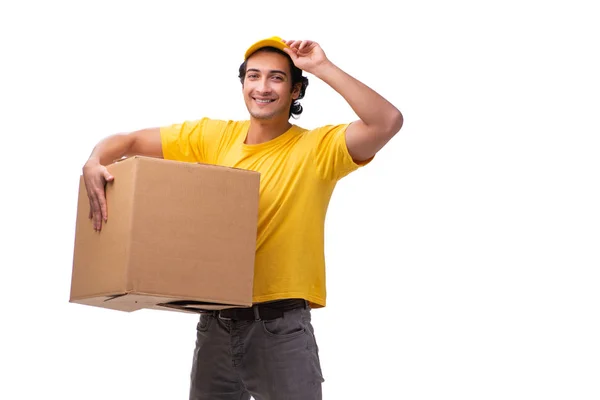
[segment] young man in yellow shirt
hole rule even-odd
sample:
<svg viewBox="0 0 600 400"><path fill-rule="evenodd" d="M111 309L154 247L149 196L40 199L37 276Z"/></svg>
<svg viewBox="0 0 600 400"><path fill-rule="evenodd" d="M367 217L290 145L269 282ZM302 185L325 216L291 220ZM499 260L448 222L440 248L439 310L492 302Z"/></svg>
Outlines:
<svg viewBox="0 0 600 400"><path fill-rule="evenodd" d="M190 399L230 400L249 399L321 399L322 378L317 346L311 321L311 309L326 306L324 243L324 224L327 207L337 181L370 161L375 155L401 128L403 121L400 111L374 91L340 69L328 59L317 42L305 40L284 40L274 37L255 42L246 52L240 70L243 96L251 118L245 121L227 121L204 118L179 124L109 136L97 144L83 168L84 177L90 200L90 216L97 231L108 218L103 185L113 179L104 166L124 156L143 155L182 161L208 163L258 171L261 175L256 257L252 308L227 310L202 314L198 326L191 380ZM359 119L349 124L329 125L307 130L289 122L290 118L302 113L299 101L304 96L308 81L301 71L308 72L327 83L347 101Z"/></svg>

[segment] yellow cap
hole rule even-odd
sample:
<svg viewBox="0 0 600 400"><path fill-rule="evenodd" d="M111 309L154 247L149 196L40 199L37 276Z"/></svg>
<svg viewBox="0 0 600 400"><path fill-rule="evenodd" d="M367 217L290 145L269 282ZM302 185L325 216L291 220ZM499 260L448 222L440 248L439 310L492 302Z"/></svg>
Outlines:
<svg viewBox="0 0 600 400"><path fill-rule="evenodd" d="M244 60L245 60L256 51L261 48L266 47L274 47L278 49L283 51L284 48L288 47L280 37L274 36L269 38L260 40L248 48L244 56Z"/></svg>

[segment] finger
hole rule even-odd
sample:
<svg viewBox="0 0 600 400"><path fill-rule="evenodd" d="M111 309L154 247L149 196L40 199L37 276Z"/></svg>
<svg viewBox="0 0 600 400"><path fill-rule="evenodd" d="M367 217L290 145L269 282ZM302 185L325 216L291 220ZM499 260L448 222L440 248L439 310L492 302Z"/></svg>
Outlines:
<svg viewBox="0 0 600 400"><path fill-rule="evenodd" d="M93 211L93 217L95 229L98 231L100 231L102 227L102 221L104 218L103 209L104 192L103 188L99 189L94 189L92 193Z"/></svg>
<svg viewBox="0 0 600 400"><path fill-rule="evenodd" d="M302 40L298 48L299 51L301 51L308 47L311 43L311 41Z"/></svg>
<svg viewBox="0 0 600 400"><path fill-rule="evenodd" d="M289 55L293 62L295 62L298 58L298 56L295 50L295 49L288 48L284 48L284 51Z"/></svg>
<svg viewBox="0 0 600 400"><path fill-rule="evenodd" d="M94 230L98 232L101 228L100 211L100 207L97 199L93 196L90 197L90 201L92 204L92 209L93 219L92 221Z"/></svg>
<svg viewBox="0 0 600 400"><path fill-rule="evenodd" d="M107 206L105 191L106 190L102 190L100 200L101 207L104 221L106 222L108 217ZM105 169L104 173L104 177L106 182L112 182L115 178Z"/></svg>
<svg viewBox="0 0 600 400"><path fill-rule="evenodd" d="M311 53L315 48L317 45L315 42L311 41L305 41L305 42L303 45L302 49L299 50L300 53L304 55Z"/></svg>
<svg viewBox="0 0 600 400"><path fill-rule="evenodd" d="M96 232L100 232L102 229L102 221L100 217L100 216L99 212L95 217L95 230Z"/></svg>
<svg viewBox="0 0 600 400"><path fill-rule="evenodd" d="M88 218L91 219L92 219L93 215L93 205L91 193L88 181L84 179L84 183L86 188L86 191L89 203L89 209Z"/></svg>
<svg viewBox="0 0 600 400"><path fill-rule="evenodd" d="M105 196L105 192L103 188L102 189L98 189L96 193L98 201L102 219L105 223L107 220L107 204Z"/></svg>

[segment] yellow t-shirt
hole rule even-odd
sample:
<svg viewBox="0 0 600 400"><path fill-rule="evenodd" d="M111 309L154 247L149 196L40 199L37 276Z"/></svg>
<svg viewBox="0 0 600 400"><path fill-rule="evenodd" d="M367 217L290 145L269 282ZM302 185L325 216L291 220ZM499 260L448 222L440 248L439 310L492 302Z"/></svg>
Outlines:
<svg viewBox="0 0 600 400"><path fill-rule="evenodd" d="M256 171L260 173L260 190L253 298L254 303L289 298L305 298L316 308L326 306L326 282L324 248L324 226L326 213L331 195L338 180L370 161L358 164L353 161L347 150L345 139L346 124L325 126L312 130L307 130L295 125L278 137L265 143L250 145L244 144L250 121L227 121L204 118L199 120L162 127L160 131L164 158L179 161L207 163Z"/></svg>

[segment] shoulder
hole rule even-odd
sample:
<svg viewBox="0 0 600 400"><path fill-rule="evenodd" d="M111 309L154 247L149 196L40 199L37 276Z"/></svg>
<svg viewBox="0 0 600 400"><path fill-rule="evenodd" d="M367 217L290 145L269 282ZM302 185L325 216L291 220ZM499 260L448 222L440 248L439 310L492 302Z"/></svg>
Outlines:
<svg viewBox="0 0 600 400"><path fill-rule="evenodd" d="M246 120L236 120L218 119L206 117L197 120L197 123L202 125L207 128L224 129L233 129L240 128L248 124L250 122Z"/></svg>
<svg viewBox="0 0 600 400"><path fill-rule="evenodd" d="M203 127L205 130L223 134L226 133L236 133L242 130L248 128L250 120L232 120L220 119L202 118Z"/></svg>
<svg viewBox="0 0 600 400"><path fill-rule="evenodd" d="M344 138L347 127L351 124L347 123L343 123L341 124L334 124L324 125L310 129L306 129L298 127L300 134L303 138L305 140L317 146L322 145L328 142L336 141L341 139L344 143Z"/></svg>
<svg viewBox="0 0 600 400"><path fill-rule="evenodd" d="M171 125L161 127L161 131L168 132L179 132L183 133L185 132L198 134L202 136L211 135L219 135L228 132L237 131L246 127L249 123L249 121L216 119L208 117L202 117L195 119L190 119Z"/></svg>

